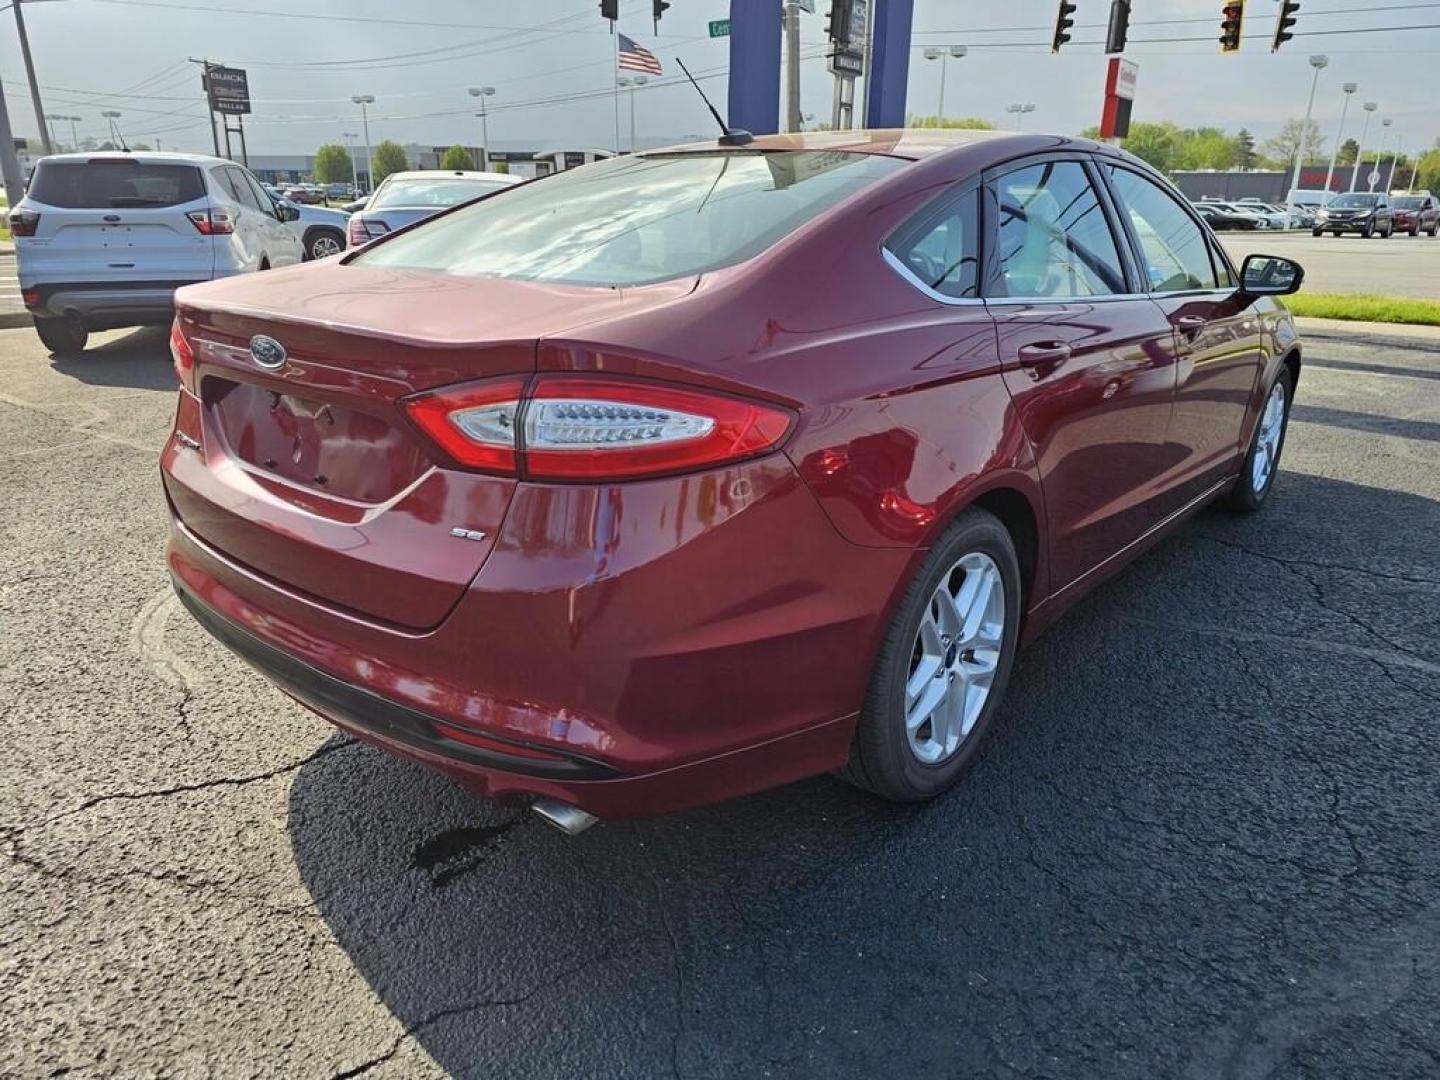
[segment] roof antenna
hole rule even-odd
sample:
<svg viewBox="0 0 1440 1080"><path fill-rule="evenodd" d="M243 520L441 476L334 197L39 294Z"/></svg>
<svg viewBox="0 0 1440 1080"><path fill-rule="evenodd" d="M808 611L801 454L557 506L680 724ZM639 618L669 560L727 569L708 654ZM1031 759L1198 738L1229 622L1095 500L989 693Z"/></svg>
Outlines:
<svg viewBox="0 0 1440 1080"><path fill-rule="evenodd" d="M704 102L722 131L722 135L718 141L721 145L732 146L744 146L754 141L754 136L747 130L729 127L711 102L698 85L688 69L677 56L676 61Z"/></svg>

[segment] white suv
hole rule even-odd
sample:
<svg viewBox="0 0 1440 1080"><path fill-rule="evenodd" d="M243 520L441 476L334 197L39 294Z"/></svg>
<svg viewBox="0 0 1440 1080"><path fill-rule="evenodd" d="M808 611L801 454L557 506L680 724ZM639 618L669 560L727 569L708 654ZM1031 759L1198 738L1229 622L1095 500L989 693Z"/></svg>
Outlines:
<svg viewBox="0 0 1440 1080"><path fill-rule="evenodd" d="M25 196L10 213L22 295L44 344L55 354L82 351L90 331L171 321L174 291L178 286L302 261L302 243L286 225L295 210L275 203L249 172L231 161L206 156L166 153L60 154L39 160Z"/></svg>

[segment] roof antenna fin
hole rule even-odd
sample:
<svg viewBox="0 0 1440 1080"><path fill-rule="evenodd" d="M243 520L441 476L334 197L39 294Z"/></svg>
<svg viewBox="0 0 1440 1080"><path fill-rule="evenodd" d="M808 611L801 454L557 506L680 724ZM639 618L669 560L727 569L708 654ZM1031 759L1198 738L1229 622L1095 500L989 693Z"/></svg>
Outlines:
<svg viewBox="0 0 1440 1080"><path fill-rule="evenodd" d="M718 141L721 145L730 146L743 146L753 142L754 136L747 130L729 127L711 102L698 85L688 69L677 56L676 61L702 99L722 131L722 135Z"/></svg>

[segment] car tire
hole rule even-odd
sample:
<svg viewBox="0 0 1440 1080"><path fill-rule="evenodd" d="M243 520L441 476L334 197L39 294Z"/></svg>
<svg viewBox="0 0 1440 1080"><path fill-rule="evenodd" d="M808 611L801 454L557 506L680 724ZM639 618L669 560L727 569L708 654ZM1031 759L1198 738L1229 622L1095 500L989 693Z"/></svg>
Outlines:
<svg viewBox="0 0 1440 1080"><path fill-rule="evenodd" d="M1409 234L1412 238L1418 236L1420 231L1418 226L1414 226L1409 230Z"/></svg>
<svg viewBox="0 0 1440 1080"><path fill-rule="evenodd" d="M68 356L77 354L83 351L88 340L88 331L79 320L62 317L34 316L35 329L42 342L51 353L57 356Z"/></svg>
<svg viewBox="0 0 1440 1080"><path fill-rule="evenodd" d="M1317 238L1322 236L1324 230L1318 229L1312 229L1312 236Z"/></svg>
<svg viewBox="0 0 1440 1080"><path fill-rule="evenodd" d="M846 766L837 774L844 780L894 802L915 802L934 797L956 782L984 735L1002 701L1017 649L1023 597L1019 565L1013 541L1006 527L989 512L973 506L961 513L932 547L899 602L879 648ZM941 609L941 589L960 601ZM921 715L937 693L940 697L928 715ZM996 628L996 614L1003 614L1003 625ZM919 677L918 692L911 685Z"/></svg>
<svg viewBox="0 0 1440 1080"><path fill-rule="evenodd" d="M345 237L339 230L325 227L316 227L305 233L303 257L307 262L339 254L345 247Z"/></svg>
<svg viewBox="0 0 1440 1080"><path fill-rule="evenodd" d="M1294 389L1290 365L1282 364L1266 395L1265 403L1257 420L1250 447L1242 463L1240 474L1229 492L1228 505L1231 510L1240 513L1253 513L1263 506L1274 484L1283 452ZM1272 416L1270 410L1278 407L1278 416ZM1261 464L1260 457L1265 454L1265 462Z"/></svg>
<svg viewBox="0 0 1440 1080"><path fill-rule="evenodd" d="M1371 238L1375 233L1375 231L1373 223L1368 223L1359 231L1362 238L1367 239Z"/></svg>

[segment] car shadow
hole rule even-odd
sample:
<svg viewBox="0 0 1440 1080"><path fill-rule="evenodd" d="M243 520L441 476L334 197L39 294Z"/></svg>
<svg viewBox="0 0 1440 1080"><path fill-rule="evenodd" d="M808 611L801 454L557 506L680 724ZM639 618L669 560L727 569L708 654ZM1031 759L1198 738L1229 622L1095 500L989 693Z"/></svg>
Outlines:
<svg viewBox="0 0 1440 1080"><path fill-rule="evenodd" d="M168 327L137 327L119 337L89 346L80 354L72 356L51 355L51 364L56 371L90 385L162 390L173 390L179 388L168 346Z"/></svg>
<svg viewBox="0 0 1440 1080"><path fill-rule="evenodd" d="M1371 650L1396 649L1392 680L1344 650L1359 631L1347 614L1350 587L1371 612L1378 600L1419 636L1439 630L1440 554L1412 542L1440 531L1440 504L1420 497L1287 472L1260 516L1208 511L1087 599L1020 658L1002 716L957 789L925 806L891 806L828 777L659 819L604 823L570 839L524 812L477 800L454 783L359 743L311 758L290 790L289 829L299 870L321 918L400 1025L349 1064L356 1069L388 1060L408 1035L451 1076L508 1076L1261 1075L1274 1057L1334 1026L1335 993L1325 958L1350 950L1394 983L1391 1004L1425 988L1383 942L1440 863L1428 830L1389 825L1433 820L1433 699L1440 691L1440 659L1378 621ZM1345 1053L1388 1037L1378 1020L1346 1031ZM1420 945L1440 957L1440 923L1429 919Z"/></svg>

